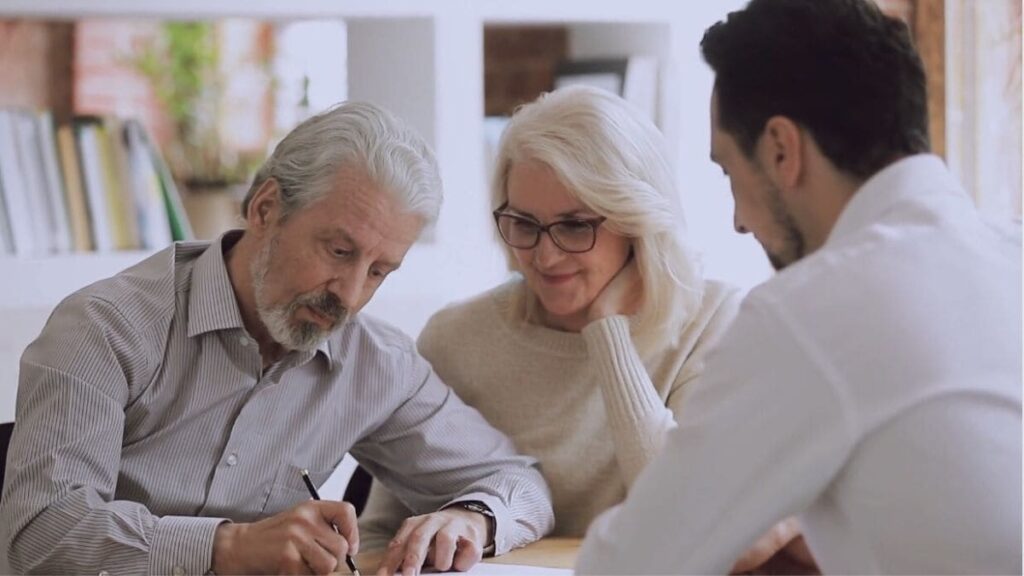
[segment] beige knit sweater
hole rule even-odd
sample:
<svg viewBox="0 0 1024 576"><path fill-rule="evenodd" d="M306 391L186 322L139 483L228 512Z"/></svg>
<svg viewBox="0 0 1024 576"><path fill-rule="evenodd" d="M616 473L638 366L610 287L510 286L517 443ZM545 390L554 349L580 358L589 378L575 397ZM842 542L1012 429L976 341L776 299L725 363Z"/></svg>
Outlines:
<svg viewBox="0 0 1024 576"><path fill-rule="evenodd" d="M659 449L664 435L684 413L684 390L701 375L706 354L734 317L741 298L737 290L716 282L706 282L701 308L685 327L678 345L642 362L630 338L628 318L616 315L590 324L580 333L562 332L525 322L524 282L518 278L467 301L444 308L431 318L418 340L419 350L440 376L465 402L479 410L490 423L510 436L520 452L536 457L552 492L556 522L553 535L580 537L596 514L623 500L627 490L643 467ZM360 521L361 550L382 547L394 535L404 518L414 514L376 482Z"/></svg>

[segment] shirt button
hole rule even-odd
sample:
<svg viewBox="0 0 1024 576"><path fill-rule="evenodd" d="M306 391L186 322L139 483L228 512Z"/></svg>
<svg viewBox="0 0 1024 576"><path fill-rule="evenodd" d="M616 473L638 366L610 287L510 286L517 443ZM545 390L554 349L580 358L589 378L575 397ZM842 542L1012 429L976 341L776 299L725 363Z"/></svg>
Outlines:
<svg viewBox="0 0 1024 576"><path fill-rule="evenodd" d="M175 566L172 570L172 574L175 576L185 576L185 571L183 567L179 566Z"/></svg>
<svg viewBox="0 0 1024 576"><path fill-rule="evenodd" d="M233 466L237 464L238 460L236 453L232 453L227 457L226 461L228 465L229 466Z"/></svg>
<svg viewBox="0 0 1024 576"><path fill-rule="evenodd" d="M105 571L100 571L98 574L98 576L110 576L108 571L103 570Z"/></svg>
<svg viewBox="0 0 1024 576"><path fill-rule="evenodd" d="M244 336L240 336L239 339L239 343L244 347L249 345L250 341L248 337Z"/></svg>

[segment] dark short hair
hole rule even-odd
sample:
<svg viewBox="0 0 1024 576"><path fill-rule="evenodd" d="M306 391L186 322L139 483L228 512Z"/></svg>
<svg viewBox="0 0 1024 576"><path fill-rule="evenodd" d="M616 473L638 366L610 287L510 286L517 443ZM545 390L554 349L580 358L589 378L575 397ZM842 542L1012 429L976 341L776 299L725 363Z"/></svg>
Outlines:
<svg viewBox="0 0 1024 576"><path fill-rule="evenodd" d="M922 62L914 47L906 24L883 14L870 0L752 0L743 10L734 12L705 31L701 44L703 57L716 74L719 127L736 139L741 150L750 158L769 118L778 115L787 117L808 130L822 151L838 169L864 180L900 157L929 151L926 79Z"/></svg>

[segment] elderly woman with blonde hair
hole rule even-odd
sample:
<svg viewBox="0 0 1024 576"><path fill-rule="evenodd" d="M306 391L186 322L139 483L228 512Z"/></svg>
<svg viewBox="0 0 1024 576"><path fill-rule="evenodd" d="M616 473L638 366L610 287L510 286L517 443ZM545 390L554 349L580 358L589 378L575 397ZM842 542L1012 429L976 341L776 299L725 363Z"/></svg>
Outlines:
<svg viewBox="0 0 1024 576"><path fill-rule="evenodd" d="M440 376L465 401L512 438L519 451L537 458L552 492L556 521L554 535L582 537L594 516L621 501L639 473L660 448L665 435L685 414L686 392L701 376L705 357L735 315L741 295L736 289L703 278L698 261L684 239L685 221L660 131L641 113L616 95L592 88L572 87L546 94L515 112L500 141L491 187L494 220L515 278L478 296L443 309L430 319L417 344ZM384 545L410 511L379 484L374 485L360 523L363 549Z"/></svg>

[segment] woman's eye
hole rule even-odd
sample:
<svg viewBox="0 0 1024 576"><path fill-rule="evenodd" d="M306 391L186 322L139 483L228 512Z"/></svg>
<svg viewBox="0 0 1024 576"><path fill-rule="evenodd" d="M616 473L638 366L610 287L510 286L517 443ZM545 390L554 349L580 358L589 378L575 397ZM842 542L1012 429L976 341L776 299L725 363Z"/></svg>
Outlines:
<svg viewBox="0 0 1024 576"><path fill-rule="evenodd" d="M538 228L537 225L531 222L523 220L517 220L512 224L516 231L528 233L532 233Z"/></svg>
<svg viewBox="0 0 1024 576"><path fill-rule="evenodd" d="M584 232L589 230L590 226L587 222L581 221L565 221L558 224L565 232L574 233Z"/></svg>

